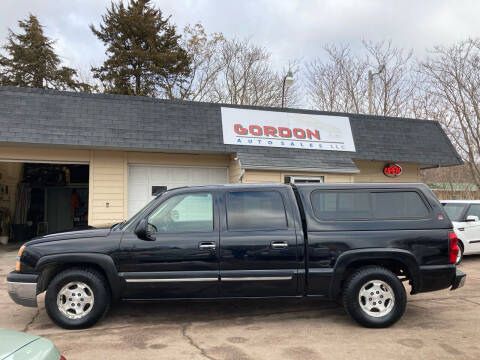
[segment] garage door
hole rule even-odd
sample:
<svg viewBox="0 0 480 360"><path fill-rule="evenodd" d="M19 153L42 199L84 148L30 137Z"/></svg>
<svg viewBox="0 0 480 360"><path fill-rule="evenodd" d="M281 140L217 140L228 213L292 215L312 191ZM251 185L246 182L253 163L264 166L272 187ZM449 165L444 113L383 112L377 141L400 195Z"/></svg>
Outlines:
<svg viewBox="0 0 480 360"><path fill-rule="evenodd" d="M198 185L219 184L228 183L228 177L227 168L180 167L155 166L141 165L129 165L128 172L128 217L132 216L139 210L149 201L154 198L151 191L155 187L160 187L165 186L169 189L184 186Z"/></svg>

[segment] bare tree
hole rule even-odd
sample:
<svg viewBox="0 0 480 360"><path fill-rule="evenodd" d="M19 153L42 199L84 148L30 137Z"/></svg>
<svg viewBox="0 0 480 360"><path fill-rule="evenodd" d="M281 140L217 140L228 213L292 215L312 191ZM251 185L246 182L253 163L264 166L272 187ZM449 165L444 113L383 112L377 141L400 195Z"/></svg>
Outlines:
<svg viewBox="0 0 480 360"><path fill-rule="evenodd" d="M221 57L221 50L225 40L223 34L219 33L214 33L209 36L201 24L198 23L192 26L188 25L184 29L181 41L181 46L187 51L191 58L190 73L186 78L181 75L173 76L166 82L164 97L171 99L185 99L199 101L215 101L215 84L221 71L224 67Z"/></svg>
<svg viewBox="0 0 480 360"><path fill-rule="evenodd" d="M221 55L223 68L216 83L215 94L218 102L246 105L277 106L281 105L282 96L283 74L274 71L271 64L271 56L264 48L253 45L248 39L242 41L234 39L225 42L221 50ZM286 94L287 106L294 103L296 87L291 87Z"/></svg>
<svg viewBox="0 0 480 360"><path fill-rule="evenodd" d="M426 117L436 116L442 124L469 168L475 184L480 187L480 170L477 165L480 155L480 39L470 39L448 47L441 46L435 47L428 58L420 64L419 73L423 75L420 93L425 98L429 99L429 103L425 107L425 112Z"/></svg>
<svg viewBox="0 0 480 360"><path fill-rule="evenodd" d="M319 57L306 65L306 82L307 92L314 107L321 110L357 113L364 113L368 109L367 102L367 89L368 85L366 76L368 65L365 59L361 59L354 55L348 45L337 46L333 45L325 45L324 49L327 55L327 61L322 61Z"/></svg>
<svg viewBox="0 0 480 360"><path fill-rule="evenodd" d="M439 199L474 199L478 198L479 192L478 187L472 183L472 178L470 169L467 164L462 166L450 167L442 167L423 170L421 172L421 181L429 185L435 193Z"/></svg>
<svg viewBox="0 0 480 360"><path fill-rule="evenodd" d="M254 45L248 40L228 40L220 33L207 35L201 23L185 27L181 43L182 47L186 49L192 60L188 78L181 74L170 78L164 92L163 96L170 99L181 99L249 105L280 106L282 95L282 86L283 76L287 69L280 73L273 71L270 54L263 48ZM299 82L294 85L287 87L285 92L286 104L291 105L299 102ZM289 68L295 73L299 72L299 61L292 61Z"/></svg>
<svg viewBox="0 0 480 360"><path fill-rule="evenodd" d="M403 116L409 113L409 102L413 94L414 84L411 74L412 53L392 46L391 42L382 41L376 43L363 41L363 52L354 55L349 45L336 46L328 45L324 47L327 56L326 60L318 58L306 65L307 78L306 83L307 91L312 105L316 108L322 110L356 113L368 113L368 70L377 70L380 66L384 66L384 70L375 77L373 85L373 113L378 115L395 116Z"/></svg>
<svg viewBox="0 0 480 360"><path fill-rule="evenodd" d="M93 74L90 69L91 69L92 65L88 66L84 64L80 64L76 66L77 70L77 77L79 81L88 85L88 92L95 93L103 93L105 90L103 85L101 81L93 76Z"/></svg>
<svg viewBox="0 0 480 360"><path fill-rule="evenodd" d="M378 69L383 66L385 66L373 83L373 113L386 116L406 116L410 115L410 106L415 86L415 80L412 76L412 62L413 52L394 47L390 41L371 42L363 41L364 48L367 52L367 60L369 68Z"/></svg>

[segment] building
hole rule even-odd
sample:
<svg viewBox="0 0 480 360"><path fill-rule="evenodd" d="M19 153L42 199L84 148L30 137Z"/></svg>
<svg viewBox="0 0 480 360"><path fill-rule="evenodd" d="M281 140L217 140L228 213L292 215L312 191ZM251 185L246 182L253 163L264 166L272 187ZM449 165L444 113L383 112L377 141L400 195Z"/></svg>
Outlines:
<svg viewBox="0 0 480 360"><path fill-rule="evenodd" d="M462 162L440 125L435 121L333 113L303 110L227 105L99 94L89 94L8 87L0 90L0 181L3 189L0 206L10 211L19 238L22 232L30 235L56 231L67 226L102 226L121 221L133 214L162 189L195 184L254 182L380 182L388 181L417 182L421 168L458 165Z"/></svg>

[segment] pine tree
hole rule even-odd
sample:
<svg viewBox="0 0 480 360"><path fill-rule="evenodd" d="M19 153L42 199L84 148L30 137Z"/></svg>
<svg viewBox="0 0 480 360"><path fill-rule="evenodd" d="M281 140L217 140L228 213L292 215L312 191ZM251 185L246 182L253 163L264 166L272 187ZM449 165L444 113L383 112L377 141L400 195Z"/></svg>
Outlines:
<svg viewBox="0 0 480 360"><path fill-rule="evenodd" d="M149 0L130 0L129 4L125 7L122 2L116 3L112 2L111 6L102 18L103 22L98 29L91 25L92 32L107 46L106 51L107 59L101 67L91 69L95 77L102 81L106 92L129 95L156 97L172 76L189 76L191 59L188 53L179 44L180 35L177 35L175 26L169 24L169 18L162 18L162 12L151 5Z"/></svg>
<svg viewBox="0 0 480 360"><path fill-rule="evenodd" d="M28 19L18 21L19 26L23 31L23 33L14 33L10 28L7 43L3 48L7 51L7 56L0 55L0 84L13 86L43 88L51 88L61 90L78 90L89 91L89 86L76 80L77 73L74 69L60 65L61 62L53 47L54 41L45 36L43 32L43 27L35 16L30 15Z"/></svg>

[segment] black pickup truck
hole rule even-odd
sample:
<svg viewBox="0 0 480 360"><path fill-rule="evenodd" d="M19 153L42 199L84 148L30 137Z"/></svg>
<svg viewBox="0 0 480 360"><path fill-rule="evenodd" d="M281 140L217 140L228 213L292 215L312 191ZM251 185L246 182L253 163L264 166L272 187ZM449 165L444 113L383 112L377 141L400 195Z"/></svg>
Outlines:
<svg viewBox="0 0 480 360"><path fill-rule="evenodd" d="M47 313L55 323L64 328L81 328L91 326L104 316L113 300L143 300L227 298L324 297L342 302L347 312L360 324L369 327L386 327L396 322L405 311L407 297L403 281L409 281L412 294L449 288L456 289L464 284L465 274L456 269L455 263L459 249L451 222L433 193L424 184L307 184L294 186L279 184L254 184L189 187L170 190L158 196L129 220L107 229L97 229L54 234L35 239L25 244L19 251L16 270L7 276L9 293L14 301L25 306L37 306L36 296L46 290L45 304Z"/></svg>

